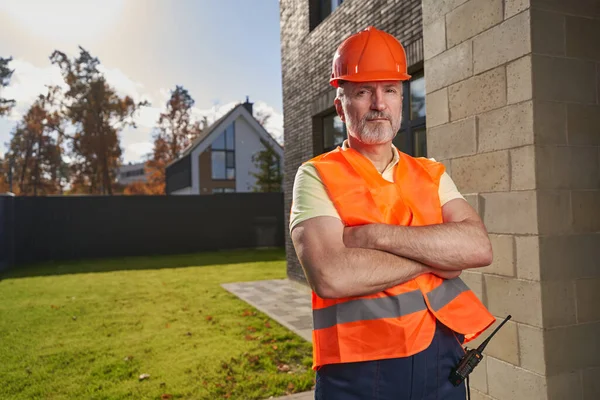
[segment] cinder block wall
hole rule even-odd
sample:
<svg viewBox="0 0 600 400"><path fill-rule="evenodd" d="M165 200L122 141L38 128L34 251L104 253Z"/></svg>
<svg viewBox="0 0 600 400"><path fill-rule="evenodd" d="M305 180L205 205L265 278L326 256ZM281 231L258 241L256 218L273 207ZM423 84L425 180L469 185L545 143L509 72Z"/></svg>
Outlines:
<svg viewBox="0 0 600 400"><path fill-rule="evenodd" d="M394 35L407 47L408 59L411 66L421 61L423 56L422 43L421 0L345 0L340 7L313 30L309 32L309 0L280 0L282 73L285 149L284 188L284 203L286 230L286 244L288 277L294 281L305 282L305 276L299 263L289 236L289 214L294 177L299 166L320 152L322 138L313 126L313 116L333 107L334 91L328 83L333 56L338 46L344 38L370 25L385 30Z"/></svg>
<svg viewBox="0 0 600 400"><path fill-rule="evenodd" d="M483 218L491 237L495 255L493 264L485 269L463 273L463 278L499 319L511 313L513 317L487 348L487 356L472 378L473 399L600 399L600 161L600 9L598 1L580 0L559 1L541 0L423 0L425 70L429 156L443 160L459 188Z"/></svg>

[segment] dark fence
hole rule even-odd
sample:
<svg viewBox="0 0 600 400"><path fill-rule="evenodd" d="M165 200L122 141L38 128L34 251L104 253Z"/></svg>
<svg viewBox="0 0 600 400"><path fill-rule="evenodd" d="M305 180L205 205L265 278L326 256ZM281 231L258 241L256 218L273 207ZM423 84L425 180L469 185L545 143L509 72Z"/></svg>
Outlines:
<svg viewBox="0 0 600 400"><path fill-rule="evenodd" d="M13 265L49 261L144 255L172 254L227 249L284 246L283 193L238 193L194 196L97 196L19 197L0 195L0 271Z"/></svg>

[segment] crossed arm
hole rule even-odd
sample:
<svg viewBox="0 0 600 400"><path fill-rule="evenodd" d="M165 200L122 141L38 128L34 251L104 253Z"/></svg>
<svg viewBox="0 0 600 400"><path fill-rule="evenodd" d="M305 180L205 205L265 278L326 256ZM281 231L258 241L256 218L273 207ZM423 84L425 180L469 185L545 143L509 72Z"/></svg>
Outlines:
<svg viewBox="0 0 600 400"><path fill-rule="evenodd" d="M449 200L443 207L444 224L416 227L409 227L380 224L373 224L356 227L345 227L340 220L332 217L316 217L298 224L291 233L293 243L310 285L321 298L335 298L366 295L378 292L405 282L425 273L433 273L445 279L457 277L463 269L481 267L491 264L492 251L485 227L476 213L464 199Z"/></svg>

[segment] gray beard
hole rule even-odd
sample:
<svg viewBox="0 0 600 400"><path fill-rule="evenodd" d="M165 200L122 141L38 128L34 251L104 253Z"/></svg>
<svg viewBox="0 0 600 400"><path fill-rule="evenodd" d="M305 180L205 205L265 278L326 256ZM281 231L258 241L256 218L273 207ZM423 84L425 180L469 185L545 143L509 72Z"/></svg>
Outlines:
<svg viewBox="0 0 600 400"><path fill-rule="evenodd" d="M395 128L390 121L382 123L370 123L366 120L374 117L368 115L358 124L357 129L353 129L355 124L348 121L348 130L354 132L358 139L365 144L372 145L382 144L393 140L399 130L401 119Z"/></svg>

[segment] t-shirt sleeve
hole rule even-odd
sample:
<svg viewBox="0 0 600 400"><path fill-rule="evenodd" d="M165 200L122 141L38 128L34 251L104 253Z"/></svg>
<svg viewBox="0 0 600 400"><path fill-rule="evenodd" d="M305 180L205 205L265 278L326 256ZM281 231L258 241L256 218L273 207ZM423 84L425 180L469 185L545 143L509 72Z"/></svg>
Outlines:
<svg viewBox="0 0 600 400"><path fill-rule="evenodd" d="M314 165L309 162L301 165L296 174L293 187L292 200L292 204L290 216L290 232L298 224L311 218L322 216L329 216L341 219L332 201L331 201Z"/></svg>
<svg viewBox="0 0 600 400"><path fill-rule="evenodd" d="M465 199L462 195L458 190L455 184L449 175L445 171L440 178L439 193L440 202L442 206L451 200L459 198Z"/></svg>
<svg viewBox="0 0 600 400"><path fill-rule="evenodd" d="M440 199L441 206L453 199L460 198L464 200L464 196L460 193L452 179L448 173L444 172L440 178L438 194ZM432 161L437 162L433 157L428 159Z"/></svg>

